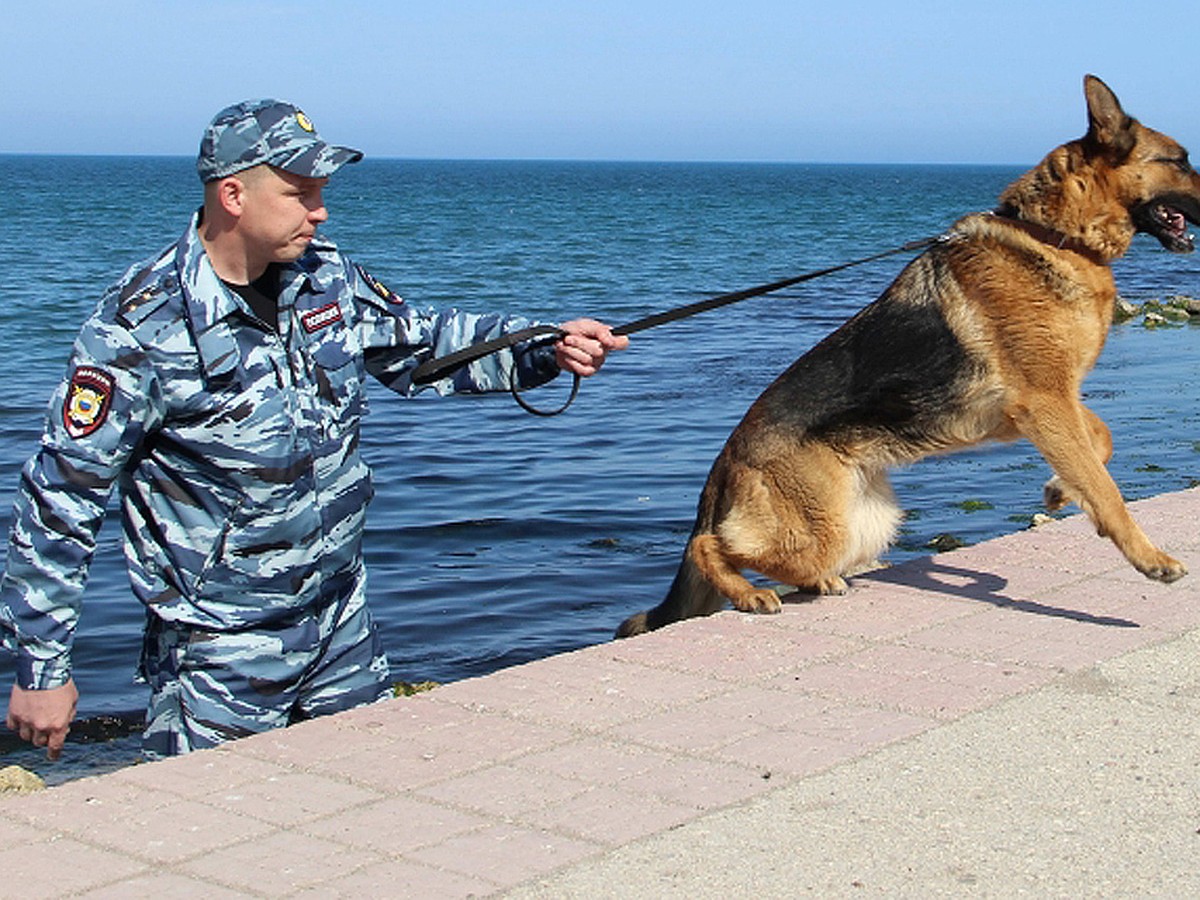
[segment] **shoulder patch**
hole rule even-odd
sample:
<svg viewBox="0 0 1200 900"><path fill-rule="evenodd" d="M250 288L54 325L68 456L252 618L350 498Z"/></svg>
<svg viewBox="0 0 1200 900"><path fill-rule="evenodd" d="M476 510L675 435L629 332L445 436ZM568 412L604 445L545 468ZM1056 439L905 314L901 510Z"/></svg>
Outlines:
<svg viewBox="0 0 1200 900"><path fill-rule="evenodd" d="M103 370L92 366L78 366L72 376L63 405L63 423L71 438L79 439L94 433L104 422L110 408L115 381L111 375Z"/></svg>
<svg viewBox="0 0 1200 900"><path fill-rule="evenodd" d="M403 299L393 292L384 284L369 273L360 264L355 264L355 268L362 279L379 297L390 303L403 303Z"/></svg>

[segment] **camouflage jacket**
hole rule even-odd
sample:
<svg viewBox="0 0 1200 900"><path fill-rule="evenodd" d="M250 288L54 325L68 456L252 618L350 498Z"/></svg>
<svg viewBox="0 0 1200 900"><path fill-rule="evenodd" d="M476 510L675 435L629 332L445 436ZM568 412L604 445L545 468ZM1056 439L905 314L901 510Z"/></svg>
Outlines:
<svg viewBox="0 0 1200 900"><path fill-rule="evenodd" d="M0 596L0 634L17 657L17 685L46 689L65 684L86 575L111 489L118 484L126 555L133 591L161 619L212 630L247 629L322 604L322 584L361 565L362 523L372 490L369 472L359 453L359 427L366 404L364 380L368 372L402 395L414 390L408 375L420 360L529 325L525 319L413 309L319 236L302 258L281 270L278 332L256 318L245 301L218 281L193 223L183 237L160 255L130 270L103 298L74 345L66 377L52 400L41 448L23 469ZM477 362L434 387L441 392L506 389L510 352ZM548 347L523 356L517 378L524 388L543 383L558 371Z"/></svg>

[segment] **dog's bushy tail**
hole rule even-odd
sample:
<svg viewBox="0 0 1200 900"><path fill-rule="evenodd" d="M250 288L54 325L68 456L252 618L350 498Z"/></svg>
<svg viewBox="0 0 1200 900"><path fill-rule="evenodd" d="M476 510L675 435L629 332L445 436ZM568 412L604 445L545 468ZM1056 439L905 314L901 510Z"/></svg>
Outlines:
<svg viewBox="0 0 1200 900"><path fill-rule="evenodd" d="M727 601L700 573L691 558L690 552L691 540L689 539L681 564L665 599L657 606L629 617L618 628L615 636L619 639L651 631L682 619L709 615L720 610Z"/></svg>

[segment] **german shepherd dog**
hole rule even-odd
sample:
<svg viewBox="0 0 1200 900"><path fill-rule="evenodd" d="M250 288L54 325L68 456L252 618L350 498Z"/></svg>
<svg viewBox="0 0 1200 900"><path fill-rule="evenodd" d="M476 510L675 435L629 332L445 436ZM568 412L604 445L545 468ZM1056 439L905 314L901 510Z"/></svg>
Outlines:
<svg viewBox="0 0 1200 900"><path fill-rule="evenodd" d="M1109 428L1081 402L1081 383L1100 355L1111 321L1117 292L1109 264L1128 249L1136 232L1152 234L1171 252L1194 250L1187 222L1200 224L1200 179L1181 144L1129 117L1112 91L1098 77L1086 76L1084 86L1090 128L1084 137L1061 146L1003 191L996 211L967 215L904 269L884 294L795 362L754 402L717 457L700 497L695 525L670 591L661 605L623 621L616 636L636 635L684 618L712 614L729 600L738 611L777 612L781 604L775 590L755 586L741 574L745 568L812 594L840 594L848 590L844 577L861 570L889 545L902 518L886 475L889 467L988 441L1030 439L1054 471L1043 492L1051 511L1076 502L1140 573L1170 583L1187 573L1184 565L1155 546L1132 518L1106 466L1113 450Z"/></svg>

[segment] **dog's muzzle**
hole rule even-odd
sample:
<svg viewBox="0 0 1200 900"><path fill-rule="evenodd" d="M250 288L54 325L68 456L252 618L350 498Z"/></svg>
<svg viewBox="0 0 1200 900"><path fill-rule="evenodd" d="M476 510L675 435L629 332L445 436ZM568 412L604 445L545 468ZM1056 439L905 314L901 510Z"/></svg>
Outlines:
<svg viewBox="0 0 1200 900"><path fill-rule="evenodd" d="M1195 236L1188 231L1188 223L1200 225L1200 201L1190 195L1168 194L1153 199L1139 205L1132 212L1133 221L1138 231L1152 235L1169 251L1177 253L1191 253L1195 248Z"/></svg>

